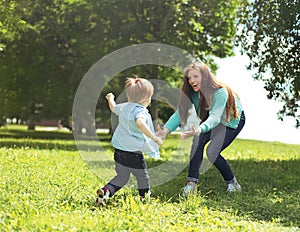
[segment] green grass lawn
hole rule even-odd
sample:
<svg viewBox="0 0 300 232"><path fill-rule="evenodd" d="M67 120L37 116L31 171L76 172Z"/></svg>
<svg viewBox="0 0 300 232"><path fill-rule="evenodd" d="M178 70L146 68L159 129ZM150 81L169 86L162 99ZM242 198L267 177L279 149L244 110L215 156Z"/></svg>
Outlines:
<svg viewBox="0 0 300 232"><path fill-rule="evenodd" d="M22 127L16 127L0 128L0 231L145 231L300 231L300 183L300 145L291 145L275 142L266 142L238 139L222 153L228 161L243 187L243 192L231 194L225 192L226 186L217 170L213 166L207 171L201 175L197 194L183 200L179 195L186 182L187 165L181 172L168 182L152 188L153 200L143 203L139 200L137 190L130 185L116 193L106 207L98 208L95 204L96 190L107 181L98 175L105 172L85 162L76 145L71 133L56 131L48 132L44 131L32 132L27 131ZM181 150L176 149L180 141L177 135L170 135L161 148L162 160L158 161L146 158L149 169L170 159L174 155L180 156ZM110 144L110 137L105 134L98 134L102 145L111 156L111 163L113 150ZM97 149L86 150L94 155L98 153ZM179 158L178 163L187 161ZM181 153L186 156L187 150ZM89 140L91 148L93 142Z"/></svg>

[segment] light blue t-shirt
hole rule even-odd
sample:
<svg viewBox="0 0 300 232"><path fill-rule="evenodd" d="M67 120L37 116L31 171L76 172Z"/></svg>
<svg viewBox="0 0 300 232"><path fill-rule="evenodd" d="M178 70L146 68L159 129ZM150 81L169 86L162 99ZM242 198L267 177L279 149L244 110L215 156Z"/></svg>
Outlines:
<svg viewBox="0 0 300 232"><path fill-rule="evenodd" d="M136 118L143 118L150 129L154 132L153 122L151 116L148 111L147 108L140 104L131 102L127 102L125 103L117 104L114 108L114 113L119 117L119 123L113 135L112 140L112 145L116 148L124 151L128 151L135 152L140 151L144 152L153 158L158 158L160 157L158 145L146 135L140 131L136 124Z"/></svg>

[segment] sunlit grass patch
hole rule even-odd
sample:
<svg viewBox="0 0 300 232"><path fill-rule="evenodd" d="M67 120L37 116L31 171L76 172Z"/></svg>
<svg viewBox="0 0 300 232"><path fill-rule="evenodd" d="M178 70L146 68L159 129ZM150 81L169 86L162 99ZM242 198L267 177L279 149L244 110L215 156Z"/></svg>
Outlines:
<svg viewBox="0 0 300 232"><path fill-rule="evenodd" d="M55 132L43 133L38 132L34 133L22 131L18 134L18 130L0 129L0 167L1 171L0 182L0 222L2 231L94 231L98 230L107 231L146 231L299 231L300 222L299 217L300 206L299 199L300 193L299 184L300 146L247 140L236 140L223 154L228 161L243 187L243 192L231 194L225 192L226 186L217 170L213 166L199 177L198 193L186 199L180 196L182 189L186 183L187 166L173 178L167 182L152 188L153 198L150 202L143 202L139 200L138 192L131 183L111 198L106 207L98 208L95 204L96 190L107 181L100 175L96 175L94 171L84 159L78 150L72 135L65 132L62 138L59 131L55 139ZM158 161L147 158L149 168L157 166L169 160L173 155L179 162L188 162L184 157L188 156L189 149L178 148L179 140L177 135L171 135L161 148L162 159ZM110 145L109 136L102 134L98 134L101 145L111 158L110 170L114 171L113 160L113 149ZM98 149L87 149L86 151L97 157ZM100 174L105 170L98 166ZM90 141L89 145L95 145Z"/></svg>

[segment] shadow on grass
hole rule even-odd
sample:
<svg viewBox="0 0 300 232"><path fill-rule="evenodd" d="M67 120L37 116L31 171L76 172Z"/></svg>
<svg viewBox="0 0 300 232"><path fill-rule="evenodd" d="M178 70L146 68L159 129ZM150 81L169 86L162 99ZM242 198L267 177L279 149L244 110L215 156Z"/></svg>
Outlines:
<svg viewBox="0 0 300 232"><path fill-rule="evenodd" d="M57 131L42 131L26 130L12 129L0 128L0 138L14 138L18 139L23 138L42 139L53 140L51 139L60 140L74 140L73 132L55 130ZM101 140L106 141L110 141L111 137L111 135L107 133L97 133L98 137L101 137ZM82 140L90 140L89 136L82 134Z"/></svg>
<svg viewBox="0 0 300 232"><path fill-rule="evenodd" d="M275 161L269 160L265 161L245 160L230 160L229 162L243 188L242 192L232 193L233 194L226 193L226 185L223 181L221 176L215 167L211 167L208 171L200 176L200 180L198 186L198 190L204 199L203 204L215 210L237 212L237 215L243 216L249 218L271 222L274 221L279 222L286 226L300 226L300 220L299 216L300 208L300 189L299 184L300 168L300 160ZM182 189L186 183L187 168L171 181L161 186L155 187L152 192L156 197L173 202L177 202Z"/></svg>
<svg viewBox="0 0 300 232"><path fill-rule="evenodd" d="M73 151L78 150L73 134L71 132L49 131L26 131L10 129L0 129L0 147L17 148L28 147L38 149L62 149L68 151ZM96 151L102 148L106 149L110 147L111 135L102 133L98 133L98 138L101 139L100 144L99 141L91 140L89 136L83 135L81 139L77 141L80 145L80 150L87 150Z"/></svg>
<svg viewBox="0 0 300 232"><path fill-rule="evenodd" d="M69 140L73 140L74 138L72 133L70 132L49 131L40 131L28 130L8 129L1 129L0 132L0 138L4 138L2 137L9 138L14 138L19 139L23 138L42 139L52 139Z"/></svg>
<svg viewBox="0 0 300 232"><path fill-rule="evenodd" d="M77 151L79 150L74 141L72 142L74 143L62 143L53 141L49 141L41 142L29 140L27 141L20 141L16 140L8 141L1 141L0 139L0 147L15 148L22 148L26 147L40 150L47 149L51 149L49 150L55 149L59 150L72 151ZM100 142L100 145L82 144L80 146L80 151L98 151L104 149L104 150L111 149L111 146L108 144L104 144Z"/></svg>

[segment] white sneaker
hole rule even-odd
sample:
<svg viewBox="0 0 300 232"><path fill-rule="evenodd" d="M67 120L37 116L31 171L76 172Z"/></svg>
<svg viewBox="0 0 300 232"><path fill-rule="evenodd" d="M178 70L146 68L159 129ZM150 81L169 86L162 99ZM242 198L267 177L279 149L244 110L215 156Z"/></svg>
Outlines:
<svg viewBox="0 0 300 232"><path fill-rule="evenodd" d="M187 197L189 195L193 194L195 190L197 184L194 182L190 181L190 183L189 181L185 187L184 187L182 195L183 197Z"/></svg>
<svg viewBox="0 0 300 232"><path fill-rule="evenodd" d="M97 189L97 195L98 197L96 198L96 202L98 206L103 206L108 202L109 196L110 193L108 189L107 188L105 192L103 189L99 189L98 191Z"/></svg>
<svg viewBox="0 0 300 232"><path fill-rule="evenodd" d="M233 182L235 183L229 183L227 188L227 192L231 193L232 192L241 191L242 189L242 188L239 184L238 182Z"/></svg>

